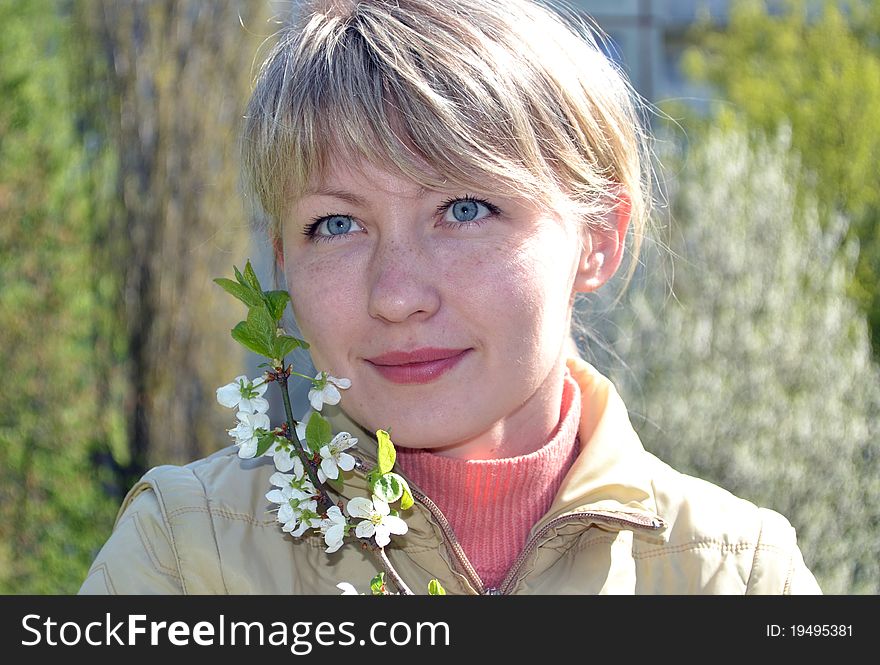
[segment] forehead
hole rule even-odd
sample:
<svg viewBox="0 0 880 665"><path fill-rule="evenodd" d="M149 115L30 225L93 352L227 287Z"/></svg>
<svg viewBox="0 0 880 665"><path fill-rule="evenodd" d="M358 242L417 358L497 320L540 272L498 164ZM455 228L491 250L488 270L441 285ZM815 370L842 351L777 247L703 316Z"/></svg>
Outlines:
<svg viewBox="0 0 880 665"><path fill-rule="evenodd" d="M530 216L551 217L564 224L571 224L580 230L580 225L564 203L564 196L537 200L522 193L512 192L495 175L483 173L467 181L444 175L423 158L413 154L414 173L405 172L405 166L379 159L369 159L356 151L337 148L327 153L321 168L315 170L300 195L292 202L295 207L311 197L330 197L345 201L355 206L367 208L378 201L391 199L417 201L432 195L457 196L475 196L499 204L508 214Z"/></svg>
<svg viewBox="0 0 880 665"><path fill-rule="evenodd" d="M364 192L402 198L418 198L441 185L448 183L448 179L443 177L422 159L418 169L420 177L416 178L406 173L395 165L369 160L356 154L335 152L331 154L321 170L316 171L309 180L305 195L330 195L346 199L345 193Z"/></svg>
<svg viewBox="0 0 880 665"><path fill-rule="evenodd" d="M475 196L495 203L501 207L507 215L515 217L553 218L561 223L568 224L574 221L557 205L504 191L503 185L490 175L484 175L479 185L458 182L443 176L424 160L420 160L418 176L412 177L393 164L370 160L353 152L337 151L328 157L323 169L313 174L300 200L302 202L312 197L331 197L361 208L370 208L379 203L386 200L418 201L433 195L447 197Z"/></svg>

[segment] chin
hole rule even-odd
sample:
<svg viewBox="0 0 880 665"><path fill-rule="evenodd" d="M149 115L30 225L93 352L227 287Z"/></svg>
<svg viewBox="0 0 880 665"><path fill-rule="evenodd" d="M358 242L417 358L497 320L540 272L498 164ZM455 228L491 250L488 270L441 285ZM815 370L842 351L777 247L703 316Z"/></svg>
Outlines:
<svg viewBox="0 0 880 665"><path fill-rule="evenodd" d="M444 409L442 413L420 413L418 408L403 414L394 408L394 413L390 413L385 419L369 417L359 422L367 423L367 430L374 431L381 428L388 431L394 444L399 447L423 449L437 449L451 446L479 435L471 433L477 428L469 428L453 415L456 409ZM451 420L457 424L454 428L450 427ZM381 413L381 410L373 410L372 413Z"/></svg>

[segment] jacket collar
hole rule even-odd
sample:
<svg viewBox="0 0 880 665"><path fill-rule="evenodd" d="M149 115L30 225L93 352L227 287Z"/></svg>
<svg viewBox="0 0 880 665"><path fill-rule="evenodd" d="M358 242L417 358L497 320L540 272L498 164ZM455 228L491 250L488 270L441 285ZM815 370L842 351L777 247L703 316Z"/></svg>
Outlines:
<svg viewBox="0 0 880 665"><path fill-rule="evenodd" d="M648 456L630 422L626 407L612 383L590 364L578 358L570 358L567 362L571 375L579 385L582 399L579 433L580 453L564 479L548 512L534 527L534 532L555 518L582 513L595 513L637 522L653 529L662 528L665 524L658 514L648 461ZM356 423L338 407L325 407L323 414L330 421L334 432L346 431L358 438L357 449L359 454L370 467L375 463L378 445L376 438ZM367 484L360 472L346 479L342 494L347 498L365 495Z"/></svg>
<svg viewBox="0 0 880 665"><path fill-rule="evenodd" d="M656 527L663 526L663 520L659 516L647 454L631 424L626 406L611 381L591 365L580 358L570 358L567 363L571 375L580 387L582 405L579 431L580 453L565 478L543 522L565 514L577 512L606 512L641 518Z"/></svg>

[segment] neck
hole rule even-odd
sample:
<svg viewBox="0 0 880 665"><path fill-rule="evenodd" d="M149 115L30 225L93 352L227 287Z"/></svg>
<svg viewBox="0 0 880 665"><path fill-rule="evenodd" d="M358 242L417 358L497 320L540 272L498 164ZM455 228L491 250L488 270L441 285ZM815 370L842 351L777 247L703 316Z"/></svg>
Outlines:
<svg viewBox="0 0 880 665"><path fill-rule="evenodd" d="M578 452L577 434L580 420L581 402L579 385L569 376L564 378L561 402L557 407L557 423L551 437L540 442L537 450L532 453L504 459L459 459L439 455L432 451L402 448L398 450L397 460L400 468L415 485L432 499L449 521L457 538L485 584L494 587L499 586L527 539L530 529L546 514Z"/></svg>
<svg viewBox="0 0 880 665"><path fill-rule="evenodd" d="M447 446L431 449L432 453L452 458L478 460L502 459L526 455L539 449L553 434L559 423L559 406L562 400L565 373L566 369L564 357L560 357L543 382L527 401L506 418L494 424L491 428L474 438Z"/></svg>

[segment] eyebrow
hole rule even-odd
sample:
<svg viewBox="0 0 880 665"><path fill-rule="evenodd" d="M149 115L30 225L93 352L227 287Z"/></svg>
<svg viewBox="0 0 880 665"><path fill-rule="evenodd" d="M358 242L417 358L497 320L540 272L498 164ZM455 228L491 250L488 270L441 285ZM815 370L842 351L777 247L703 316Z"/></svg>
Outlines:
<svg viewBox="0 0 880 665"><path fill-rule="evenodd" d="M355 194L345 190L330 188L322 188L314 190L309 190L305 192L306 196L312 195L334 197L345 201L354 205L364 207L366 204L365 200Z"/></svg>
<svg viewBox="0 0 880 665"><path fill-rule="evenodd" d="M356 206L367 207L368 203L365 199L353 193L343 189L330 188L308 189L304 194L306 196L314 195L319 196L325 196L337 198ZM431 190L421 185L413 198L421 198L431 191Z"/></svg>

